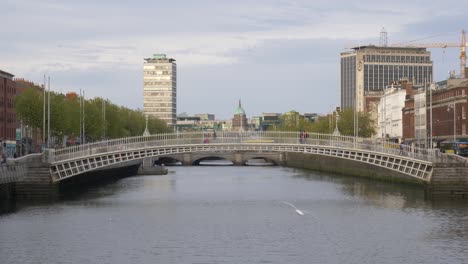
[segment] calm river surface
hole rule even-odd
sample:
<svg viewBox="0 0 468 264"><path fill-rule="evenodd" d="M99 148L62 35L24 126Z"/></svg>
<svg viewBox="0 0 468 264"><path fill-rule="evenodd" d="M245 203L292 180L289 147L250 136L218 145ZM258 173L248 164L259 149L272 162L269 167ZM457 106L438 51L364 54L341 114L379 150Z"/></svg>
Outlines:
<svg viewBox="0 0 468 264"><path fill-rule="evenodd" d="M164 176L141 176L125 178L118 181L95 187L53 203L20 205L12 212L0 214L0 263L258 263L468 263L468 203L457 201L436 202L426 201L422 190L414 187L279 167L169 167L170 173ZM292 203L306 214L301 216L283 200Z"/></svg>

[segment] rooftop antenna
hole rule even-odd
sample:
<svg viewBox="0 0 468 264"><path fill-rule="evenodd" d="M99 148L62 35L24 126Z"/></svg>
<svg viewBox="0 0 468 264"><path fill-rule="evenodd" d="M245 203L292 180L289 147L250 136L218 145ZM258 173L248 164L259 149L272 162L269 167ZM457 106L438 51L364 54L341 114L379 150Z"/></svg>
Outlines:
<svg viewBox="0 0 468 264"><path fill-rule="evenodd" d="M382 29L380 33L380 38L379 45L383 47L387 47L388 43L387 32L383 26Z"/></svg>

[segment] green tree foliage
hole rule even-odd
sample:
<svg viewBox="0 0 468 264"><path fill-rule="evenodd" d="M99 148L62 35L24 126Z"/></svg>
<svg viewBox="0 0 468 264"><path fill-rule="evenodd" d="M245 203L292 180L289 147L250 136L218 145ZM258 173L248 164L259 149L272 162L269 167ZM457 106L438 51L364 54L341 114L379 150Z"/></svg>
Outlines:
<svg viewBox="0 0 468 264"><path fill-rule="evenodd" d="M339 118L338 125L340 133L344 135L350 135L350 136L354 135L354 112L351 108L340 112ZM358 115L358 119L359 129L358 133L359 137L370 137L376 133L375 126L370 117L370 114L360 112Z"/></svg>
<svg viewBox="0 0 468 264"><path fill-rule="evenodd" d="M309 121L302 116L296 115L291 116L291 112L289 112L281 117L281 123L277 128L271 130L284 131L301 131L305 130L310 132L319 133L333 133L336 125L336 115L332 114L322 116L314 122ZM354 136L354 111L350 108L339 113L338 124L338 128L341 134L350 136ZM373 123L368 113L359 113L359 137L370 137L376 133Z"/></svg>
<svg viewBox="0 0 468 264"><path fill-rule="evenodd" d="M41 92L35 89L26 89L21 95L16 97L15 104L16 112L18 117L22 119L24 124L30 125L34 127L42 127L43 117L43 96Z"/></svg>
<svg viewBox="0 0 468 264"><path fill-rule="evenodd" d="M105 138L116 138L142 135L145 128L145 117L143 112L139 110L134 110L119 106L105 100L105 121L103 115L102 106L105 99L99 98L94 98L85 101L84 105L85 113L85 132L87 141L94 141L102 139L105 132ZM78 97L67 97L62 94L51 92L50 96L51 100L51 134L60 138L63 136L76 136L80 134L80 102ZM23 124L42 129L43 115L43 95L41 91L33 88L29 88L15 98L15 106L17 115L23 122ZM151 134L171 132L171 130L164 121L154 118L149 118L148 126Z"/></svg>

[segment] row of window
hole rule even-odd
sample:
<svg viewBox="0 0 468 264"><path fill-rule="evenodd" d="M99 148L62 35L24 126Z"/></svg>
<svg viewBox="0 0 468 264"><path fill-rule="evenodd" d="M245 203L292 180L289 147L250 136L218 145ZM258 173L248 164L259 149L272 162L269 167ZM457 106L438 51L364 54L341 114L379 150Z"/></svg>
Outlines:
<svg viewBox="0 0 468 264"><path fill-rule="evenodd" d="M0 125L0 138L13 139L15 139L16 128L6 128L6 135L3 135L3 131L4 127Z"/></svg>
<svg viewBox="0 0 468 264"><path fill-rule="evenodd" d="M144 96L154 96L167 97L176 96L176 93L174 92L144 92Z"/></svg>
<svg viewBox="0 0 468 264"><path fill-rule="evenodd" d="M144 84L145 86L150 85L157 85L170 86L176 83L172 81L144 81Z"/></svg>
<svg viewBox="0 0 468 264"><path fill-rule="evenodd" d="M171 113L173 112L173 108L145 108L146 113L147 112L160 113Z"/></svg>
<svg viewBox="0 0 468 264"><path fill-rule="evenodd" d="M175 76L155 76L150 78L152 79L150 80L171 80L175 81L176 80ZM145 76L145 80L147 77L148 76Z"/></svg>
<svg viewBox="0 0 468 264"><path fill-rule="evenodd" d="M143 68L146 70L146 69L163 70L169 70L176 71L176 67L177 68L175 64L169 65L165 64L151 64L145 63Z"/></svg>
<svg viewBox="0 0 468 264"><path fill-rule="evenodd" d="M345 57L341 58L341 106L344 108L354 108L354 100L356 93L356 59L355 55L350 57Z"/></svg>
<svg viewBox="0 0 468 264"><path fill-rule="evenodd" d="M158 118L169 118L176 119L176 114L172 114L168 113L170 114L156 114L154 115ZM147 113L151 114L154 111L144 111Z"/></svg>
<svg viewBox="0 0 468 264"><path fill-rule="evenodd" d="M7 86L6 89L7 94L14 94L12 95L16 94L16 89L10 86ZM5 88L3 84L1 84L0 87L0 94L4 94L5 90Z"/></svg>
<svg viewBox="0 0 468 264"><path fill-rule="evenodd" d="M144 97L144 103L161 102L173 102L175 105L176 101L176 98L174 97L168 97L164 98L158 97Z"/></svg>
<svg viewBox="0 0 468 264"><path fill-rule="evenodd" d="M436 95L433 96L433 101L443 100L444 99L453 98L455 96L464 96L465 94L465 89L460 90L462 91L457 90L449 92L446 92L442 94Z"/></svg>
<svg viewBox="0 0 468 264"><path fill-rule="evenodd" d="M13 108L15 107L14 100L13 98L7 98L6 102L7 108ZM0 107L3 107L5 105L5 101L4 101L3 97L0 97Z"/></svg>
<svg viewBox="0 0 468 264"><path fill-rule="evenodd" d="M385 88L385 86L394 81L397 81L403 78L407 78L412 81L414 80L416 82L413 84L417 85L429 82L432 80L432 66L413 66L391 65L364 65L364 87L365 91L379 91Z"/></svg>
<svg viewBox="0 0 468 264"><path fill-rule="evenodd" d="M364 57L364 61L369 62L378 62L399 63L430 63L430 56L425 55L423 56L405 56L385 55L365 55Z"/></svg>
<svg viewBox="0 0 468 264"><path fill-rule="evenodd" d="M173 68L170 66L154 66L154 69L157 70L167 70Z"/></svg>
<svg viewBox="0 0 468 264"><path fill-rule="evenodd" d="M175 108L176 106L176 104L174 103L146 103L145 101L144 105L145 109L147 107L166 107Z"/></svg>
<svg viewBox="0 0 468 264"><path fill-rule="evenodd" d="M174 90L174 91L176 90L176 86L175 85L171 86L153 86L145 85L144 88L144 90L159 91L159 90L162 91L169 91Z"/></svg>
<svg viewBox="0 0 468 264"><path fill-rule="evenodd" d="M5 119L6 117L7 123L12 123L16 122L16 115L17 114L8 112L4 115L0 115L0 122L3 122Z"/></svg>
<svg viewBox="0 0 468 264"><path fill-rule="evenodd" d="M149 75L172 75L172 72L168 71L144 71L144 74Z"/></svg>

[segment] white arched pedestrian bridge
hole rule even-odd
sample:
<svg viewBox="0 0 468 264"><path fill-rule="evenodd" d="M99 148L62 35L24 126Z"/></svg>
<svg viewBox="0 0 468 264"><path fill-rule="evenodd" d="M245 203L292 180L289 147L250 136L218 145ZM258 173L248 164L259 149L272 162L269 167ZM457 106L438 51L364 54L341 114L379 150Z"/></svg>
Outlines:
<svg viewBox="0 0 468 264"><path fill-rule="evenodd" d="M373 140L369 139L325 134L309 133L306 139L301 138L300 133L292 132L219 132L215 134L198 132L200 133L175 133L133 137L104 141L58 149L49 149L47 159L50 166L53 181L58 182L84 173L116 167L141 163L145 159L157 159L163 157L188 157L192 156L203 157L224 157L228 155L242 155L249 158L258 157L265 157L281 164L282 154L289 153L299 153L351 160L394 171L425 182L429 182L433 171L433 163L439 159L441 154L437 150L413 148L401 151L398 144ZM196 158L189 158L190 163ZM243 162L242 157L239 162Z"/></svg>

